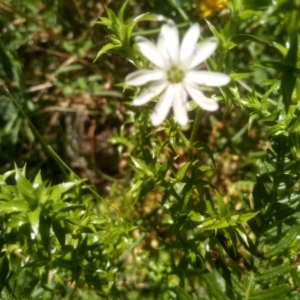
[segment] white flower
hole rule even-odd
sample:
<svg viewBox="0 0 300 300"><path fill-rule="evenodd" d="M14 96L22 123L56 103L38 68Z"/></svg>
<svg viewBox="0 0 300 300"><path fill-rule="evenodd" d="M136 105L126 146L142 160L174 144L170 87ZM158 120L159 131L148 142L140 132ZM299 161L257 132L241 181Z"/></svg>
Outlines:
<svg viewBox="0 0 300 300"><path fill-rule="evenodd" d="M217 46L217 41L213 38L208 40L199 45L197 44L200 34L200 28L198 24L192 25L186 33L180 45L179 40L179 34L174 22L169 20L166 24L163 25L156 45L149 40L143 37L136 37L135 40L140 51L157 68L152 70L139 70L128 75L125 80L126 85L141 86L150 83L146 90L133 100L134 105L139 106L148 102L153 98L161 94L160 98L151 117L152 124L155 126L159 125L166 117L172 105L177 122L182 126L188 123L187 108L188 95L202 108L209 111L214 111L218 109L218 103L213 99L206 97L202 92L199 85L213 87L223 86L229 83L230 77L224 74L216 72L197 70L197 67L207 59L215 50Z"/></svg>

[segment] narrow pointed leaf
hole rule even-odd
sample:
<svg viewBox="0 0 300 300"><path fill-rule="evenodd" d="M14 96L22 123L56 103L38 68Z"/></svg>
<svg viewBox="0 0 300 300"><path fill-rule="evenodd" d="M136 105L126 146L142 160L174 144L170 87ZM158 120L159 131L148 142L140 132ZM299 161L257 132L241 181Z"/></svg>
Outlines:
<svg viewBox="0 0 300 300"><path fill-rule="evenodd" d="M61 246L62 247L66 246L65 245L65 230L64 226L62 226L61 222L58 220L53 220L52 223L52 227L53 231Z"/></svg>
<svg viewBox="0 0 300 300"><path fill-rule="evenodd" d="M280 299L285 299L285 297L290 288L288 284L283 284L278 286L270 287L265 290L259 290L252 293L248 299L251 300L261 300Z"/></svg>
<svg viewBox="0 0 300 300"><path fill-rule="evenodd" d="M285 59L286 70L282 73L281 80L281 87L284 105L287 113L291 102L292 94L296 83L296 79L297 79L294 73L294 67L297 66L297 58L298 44L298 40L296 36L291 43L291 44Z"/></svg>
<svg viewBox="0 0 300 300"><path fill-rule="evenodd" d="M300 226L298 225L293 225L282 239L276 244L272 247L265 253L265 257L268 258L270 258L279 254L286 250L298 234L300 230Z"/></svg>
<svg viewBox="0 0 300 300"><path fill-rule="evenodd" d="M193 299L185 290L178 286L177 286L173 288L173 290L177 297L176 299L181 300L193 300Z"/></svg>
<svg viewBox="0 0 300 300"><path fill-rule="evenodd" d="M214 276L210 273L204 273L206 274L202 274L201 276L206 284L208 289L213 296L214 296L216 300L229 300L229 299L225 294L220 287L220 285L216 280Z"/></svg>
<svg viewBox="0 0 300 300"><path fill-rule="evenodd" d="M285 274L289 273L292 270L296 268L295 266L291 265L281 265L268 269L264 272L260 274L256 275L255 280L258 281L268 281L274 278L277 278L284 275Z"/></svg>
<svg viewBox="0 0 300 300"><path fill-rule="evenodd" d="M40 214L39 225L39 230L41 237L42 242L44 246L47 251L50 251L49 244L50 246L50 235L51 221L50 217L46 215L43 213Z"/></svg>

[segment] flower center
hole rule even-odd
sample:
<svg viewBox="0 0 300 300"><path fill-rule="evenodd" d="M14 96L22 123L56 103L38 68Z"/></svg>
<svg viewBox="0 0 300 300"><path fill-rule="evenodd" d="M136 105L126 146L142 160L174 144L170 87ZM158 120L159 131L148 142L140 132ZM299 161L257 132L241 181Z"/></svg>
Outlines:
<svg viewBox="0 0 300 300"><path fill-rule="evenodd" d="M176 66L171 66L169 70L167 72L167 77L169 82L172 83L177 83L182 81L185 75L183 71Z"/></svg>

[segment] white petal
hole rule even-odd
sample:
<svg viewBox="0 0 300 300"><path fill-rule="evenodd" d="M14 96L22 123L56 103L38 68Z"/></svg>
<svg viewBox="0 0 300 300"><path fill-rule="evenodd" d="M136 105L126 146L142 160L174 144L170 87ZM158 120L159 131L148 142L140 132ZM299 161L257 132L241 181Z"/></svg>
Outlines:
<svg viewBox="0 0 300 300"><path fill-rule="evenodd" d="M144 56L155 65L160 68L164 68L164 62L155 44L154 44L149 40L146 38L139 36L135 38L135 41L139 49Z"/></svg>
<svg viewBox="0 0 300 300"><path fill-rule="evenodd" d="M151 117L151 121L153 126L157 126L161 124L166 117L172 105L174 98L176 90L174 89L173 85L169 85L166 90L162 95L155 107L153 113Z"/></svg>
<svg viewBox="0 0 300 300"><path fill-rule="evenodd" d="M144 104L148 102L153 98L160 94L166 87L167 85L167 81L160 81L155 83L150 86L142 93L136 98L133 101L133 105L139 106Z"/></svg>
<svg viewBox="0 0 300 300"><path fill-rule="evenodd" d="M172 20L168 20L168 22L162 26L160 34L162 39L164 39L167 49L170 60L175 64L178 62L179 48L179 35L178 30L175 24Z"/></svg>
<svg viewBox="0 0 300 300"><path fill-rule="evenodd" d="M125 79L125 83L128 85L136 86L140 86L152 81L161 80L164 78L164 72L160 70L139 70L141 71L136 71L127 75Z"/></svg>
<svg viewBox="0 0 300 300"><path fill-rule="evenodd" d="M223 86L229 83L231 78L227 75L222 73L217 72L205 71L189 71L186 75L185 79L193 82L193 83L205 86L211 86L215 87L219 86Z"/></svg>
<svg viewBox="0 0 300 300"><path fill-rule="evenodd" d="M191 69L197 66L209 58L216 49L217 45L217 42L215 38L213 38L209 40L202 43L203 44L198 45L195 51L194 56L189 67Z"/></svg>
<svg viewBox="0 0 300 300"><path fill-rule="evenodd" d="M195 23L189 29L184 36L182 42L181 41L180 54L180 61L182 62L187 60L190 59L190 58L195 50L195 46L199 38L200 34L200 28L199 24Z"/></svg>
<svg viewBox="0 0 300 300"><path fill-rule="evenodd" d="M188 121L187 108L186 104L187 100L187 94L182 85L177 84L176 87L176 91L174 99L173 106L174 114L178 123L183 126L187 124Z"/></svg>
<svg viewBox="0 0 300 300"><path fill-rule="evenodd" d="M157 48L161 56L164 61L165 69L168 69L169 67L172 63L169 56L167 44L165 39L163 35L163 34L160 33L158 37L157 44Z"/></svg>
<svg viewBox="0 0 300 300"><path fill-rule="evenodd" d="M197 85L194 85L190 83L185 82L184 86L186 89L186 90L190 96L199 106L205 110L209 111L213 111L217 110L219 106L217 102L211 98L206 97L201 91Z"/></svg>

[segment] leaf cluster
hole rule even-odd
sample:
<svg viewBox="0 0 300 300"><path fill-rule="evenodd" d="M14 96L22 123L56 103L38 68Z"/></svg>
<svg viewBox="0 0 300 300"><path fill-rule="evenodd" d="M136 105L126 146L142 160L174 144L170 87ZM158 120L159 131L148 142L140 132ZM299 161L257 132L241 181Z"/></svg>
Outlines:
<svg viewBox="0 0 300 300"><path fill-rule="evenodd" d="M122 236L128 236L130 223L125 223L118 219L111 219L108 213L104 213L103 207L99 212L101 204L95 203L91 197L85 193L83 181L66 182L53 186L42 180L40 173L30 182L26 177L24 168L19 170L16 166L15 170L1 175L1 187L0 198L1 211L0 215L1 223L0 249L1 257L0 261L1 279L1 298L6 299L41 299L52 299L58 297L81 299L88 297L95 299L112 295L115 287L112 282L116 281L117 271L121 266L121 258L123 251L127 251L129 244ZM123 224L122 229L115 226L119 221ZM14 175L14 179L10 178Z"/></svg>

